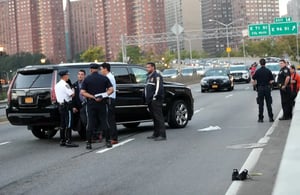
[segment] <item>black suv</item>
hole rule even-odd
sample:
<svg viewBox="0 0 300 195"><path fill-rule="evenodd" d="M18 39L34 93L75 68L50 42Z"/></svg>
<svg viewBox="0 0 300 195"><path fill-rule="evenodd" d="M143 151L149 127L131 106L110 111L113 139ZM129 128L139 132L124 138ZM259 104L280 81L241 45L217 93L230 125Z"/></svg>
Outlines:
<svg viewBox="0 0 300 195"><path fill-rule="evenodd" d="M76 79L78 70L83 69L89 72L88 63L67 64L35 66L29 66L18 70L8 90L8 105L6 111L7 118L12 125L26 125L32 131L33 135L41 139L50 138L56 134L59 123L59 115L54 88L59 79L58 72L62 70L68 70L70 73L70 78L73 83ZM144 99L144 90L147 71L143 67L135 65L130 65L122 63L111 63L111 70L115 77L117 83L116 116L117 123L122 124L128 128L132 128L136 127L142 122L146 122L151 121L151 117L148 111ZM193 115L193 107L194 101L192 95L191 90L182 84L166 82L164 83L165 93L164 107L163 110L166 122L173 128L184 128ZM84 130L77 130L80 135L84 135Z"/></svg>

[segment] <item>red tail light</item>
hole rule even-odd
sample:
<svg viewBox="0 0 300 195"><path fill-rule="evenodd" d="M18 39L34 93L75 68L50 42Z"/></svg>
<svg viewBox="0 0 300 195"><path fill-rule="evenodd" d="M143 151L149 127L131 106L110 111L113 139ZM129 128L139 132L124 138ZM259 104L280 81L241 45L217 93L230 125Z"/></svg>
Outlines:
<svg viewBox="0 0 300 195"><path fill-rule="evenodd" d="M51 91L51 102L53 103L57 102L56 101L55 86L57 81L56 77L57 73L57 71L54 71L52 76Z"/></svg>
<svg viewBox="0 0 300 195"><path fill-rule="evenodd" d="M7 93L7 101L9 105L11 101L12 91L12 87L15 81L16 77L16 76L15 74L12 80L9 85L9 87Z"/></svg>

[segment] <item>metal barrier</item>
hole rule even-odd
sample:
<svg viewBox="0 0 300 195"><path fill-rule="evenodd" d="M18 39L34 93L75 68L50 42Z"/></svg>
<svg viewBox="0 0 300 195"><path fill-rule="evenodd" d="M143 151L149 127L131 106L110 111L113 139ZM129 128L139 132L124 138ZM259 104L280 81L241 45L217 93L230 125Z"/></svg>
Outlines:
<svg viewBox="0 0 300 195"><path fill-rule="evenodd" d="M300 193L299 177L300 175L300 118L300 95L298 95L296 100L296 104L294 110L293 118L291 122L288 136L283 154L277 177L276 180L273 191L273 195L299 195Z"/></svg>

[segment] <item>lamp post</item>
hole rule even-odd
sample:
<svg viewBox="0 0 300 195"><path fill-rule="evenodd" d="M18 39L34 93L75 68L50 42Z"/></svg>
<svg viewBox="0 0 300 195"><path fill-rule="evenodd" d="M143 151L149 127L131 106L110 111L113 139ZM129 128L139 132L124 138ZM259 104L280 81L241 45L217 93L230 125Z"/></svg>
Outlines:
<svg viewBox="0 0 300 195"><path fill-rule="evenodd" d="M230 54L231 50L229 42L229 32L228 27L234 23L234 21L230 23L226 24L223 23L217 20L211 19L209 19L209 22L215 22L225 27L226 28L226 32L227 46L226 51L228 55L228 59L230 59Z"/></svg>

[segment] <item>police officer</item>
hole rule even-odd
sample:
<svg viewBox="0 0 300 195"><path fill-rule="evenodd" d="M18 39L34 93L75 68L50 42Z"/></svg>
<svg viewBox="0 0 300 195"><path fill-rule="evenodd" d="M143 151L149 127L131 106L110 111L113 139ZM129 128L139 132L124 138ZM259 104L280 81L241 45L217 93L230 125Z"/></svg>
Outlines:
<svg viewBox="0 0 300 195"><path fill-rule="evenodd" d="M88 122L86 135L87 139L87 143L86 148L88 149L92 149L92 142L93 130L97 129L97 125L100 124L106 138L106 147L112 147L110 140L110 135L107 117L107 105L106 101L107 97L113 93L113 88L108 78L98 73L99 65L93 62L90 66L90 70L91 74L85 78L82 85L81 92L82 95L87 98L87 114Z"/></svg>
<svg viewBox="0 0 300 195"><path fill-rule="evenodd" d="M281 120L288 120L292 118L292 102L290 86L290 71L285 60L280 60L279 63L281 68L279 73L278 76L278 84L280 89L281 101L283 112L283 116L278 119Z"/></svg>
<svg viewBox="0 0 300 195"><path fill-rule="evenodd" d="M85 78L86 74L85 70L79 70L77 74L77 81L73 84L74 92L74 96L72 100L73 104L73 108L74 124L74 129L75 129L80 133L81 137L85 137L86 127L87 123L86 112L86 101L85 97L82 96L80 92L82 85L83 81Z"/></svg>
<svg viewBox="0 0 300 195"><path fill-rule="evenodd" d="M259 109L258 122L263 122L264 104L264 99L266 102L266 104L268 112L269 117L269 121L272 122L274 121L273 117L272 106L271 86L271 85L274 81L274 79L271 71L265 67L266 63L266 59L261 59L260 62L261 68L257 69L252 78L255 82L256 83L257 95L257 102L259 106Z"/></svg>
<svg viewBox="0 0 300 195"><path fill-rule="evenodd" d="M153 119L154 125L154 131L152 135L146 138L150 139L154 139L155 141L159 141L166 140L166 135L165 122L162 110L163 106L163 99L164 95L163 80L161 75L157 73L155 64L151 62L148 62L146 66L148 73L145 89L145 100Z"/></svg>
<svg viewBox="0 0 300 195"><path fill-rule="evenodd" d="M61 141L60 142L60 146L73 147L78 147L78 145L72 143L72 128L71 130L72 124L72 96L74 95L74 91L72 90L70 85L66 82L69 80L69 74L67 70L63 71L60 71L59 74L61 78L61 79L55 86L55 92L57 101L59 105L60 121L60 137Z"/></svg>
<svg viewBox="0 0 300 195"><path fill-rule="evenodd" d="M118 134L117 129L115 116L116 92L116 81L114 76L111 72L111 67L109 63L104 63L100 65L101 73L103 75L107 77L110 81L113 87L114 91L109 97L108 102L108 121L110 129L111 135L111 143L113 144L117 144L118 142Z"/></svg>

